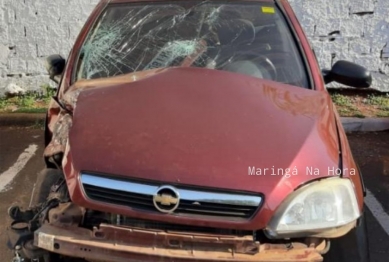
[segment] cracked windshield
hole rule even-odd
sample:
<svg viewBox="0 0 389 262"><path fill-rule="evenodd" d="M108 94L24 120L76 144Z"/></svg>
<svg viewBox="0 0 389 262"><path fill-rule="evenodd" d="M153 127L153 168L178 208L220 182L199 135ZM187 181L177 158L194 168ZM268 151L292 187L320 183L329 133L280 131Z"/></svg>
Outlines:
<svg viewBox="0 0 389 262"><path fill-rule="evenodd" d="M83 45L79 57L77 75L75 80L104 78L160 68L175 67L194 67L227 71L275 81L305 88L309 87L306 71L294 39L282 15L274 4L257 2L253 3L242 2L225 4L205 2L200 3L180 1L173 4L157 3L151 5L131 4L122 4L112 5L105 10L95 24L94 28Z"/></svg>

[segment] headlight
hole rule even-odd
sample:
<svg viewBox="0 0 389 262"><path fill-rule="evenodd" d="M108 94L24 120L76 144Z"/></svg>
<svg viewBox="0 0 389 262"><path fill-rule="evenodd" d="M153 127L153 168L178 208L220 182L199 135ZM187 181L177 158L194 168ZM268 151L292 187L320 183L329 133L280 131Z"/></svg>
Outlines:
<svg viewBox="0 0 389 262"><path fill-rule="evenodd" d="M360 213L355 193L350 179L335 178L331 178L312 183L297 190L287 198L285 202L281 204L265 231L270 238L282 238L303 237L317 235L323 232L350 224L355 221L360 217Z"/></svg>

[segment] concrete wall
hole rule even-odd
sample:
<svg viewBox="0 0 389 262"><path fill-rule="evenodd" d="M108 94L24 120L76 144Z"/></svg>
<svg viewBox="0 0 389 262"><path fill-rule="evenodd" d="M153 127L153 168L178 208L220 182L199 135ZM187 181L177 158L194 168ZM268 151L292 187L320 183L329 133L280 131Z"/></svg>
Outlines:
<svg viewBox="0 0 389 262"><path fill-rule="evenodd" d="M59 53L66 57L81 27L98 0L0 0L0 97L7 89L14 89L18 86L25 90L35 90L50 82L43 66L43 58L49 54ZM389 92L389 0L290 0L315 50L321 65L328 68L338 59L345 59L357 62L369 68L374 74L374 88Z"/></svg>
<svg viewBox="0 0 389 262"><path fill-rule="evenodd" d="M60 54L67 57L72 45L80 30L93 8L100 0L0 0L0 96L4 93L7 88L14 89L15 85L9 84L15 84L25 90L33 90L40 89L42 85L51 82L46 74L43 62L45 57L51 54Z"/></svg>
<svg viewBox="0 0 389 262"><path fill-rule="evenodd" d="M374 77L373 87L383 91L389 91L389 0L290 0L291 3L313 46L322 67L329 68L332 64L338 60L349 60L360 64L371 70Z"/></svg>

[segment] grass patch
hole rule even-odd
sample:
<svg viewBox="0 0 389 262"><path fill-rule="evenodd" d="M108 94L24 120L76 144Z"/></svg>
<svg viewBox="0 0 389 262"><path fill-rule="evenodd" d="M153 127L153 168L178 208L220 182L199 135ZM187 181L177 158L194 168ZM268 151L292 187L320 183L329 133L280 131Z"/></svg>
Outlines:
<svg viewBox="0 0 389 262"><path fill-rule="evenodd" d="M52 96L55 96L56 91L48 85L44 85L39 91L32 92L28 92L22 95L18 95L13 97L4 98L0 98L0 112L26 113L45 113Z"/></svg>
<svg viewBox="0 0 389 262"><path fill-rule="evenodd" d="M335 93L331 95L332 99L335 104L339 106L350 107L352 106L352 102L350 97L337 93Z"/></svg>
<svg viewBox="0 0 389 262"><path fill-rule="evenodd" d="M389 117L389 110L387 111L383 111L378 113L377 116L378 117Z"/></svg>
<svg viewBox="0 0 389 262"><path fill-rule="evenodd" d="M343 95L338 93L335 93L331 95L333 101L337 107L339 114L343 117L355 117L362 118L366 117L364 115L353 102L353 97Z"/></svg>
<svg viewBox="0 0 389 262"><path fill-rule="evenodd" d="M17 113L46 113L47 109L48 108L22 108L18 109L12 112Z"/></svg>
<svg viewBox="0 0 389 262"><path fill-rule="evenodd" d="M357 117L361 118L370 117L389 117L389 94L375 93L346 93L348 92L341 93L334 91L331 95L333 101L337 108L340 115L344 117Z"/></svg>
<svg viewBox="0 0 389 262"><path fill-rule="evenodd" d="M363 101L367 104L371 105L376 108L377 108L378 112L377 113L377 117L389 117L389 94L384 95L380 96L374 95L370 95Z"/></svg>
<svg viewBox="0 0 389 262"><path fill-rule="evenodd" d="M389 94L384 94L386 95L379 96L372 94L370 95L368 95L368 97L366 101L366 103L373 105L376 105L385 107L389 107Z"/></svg>

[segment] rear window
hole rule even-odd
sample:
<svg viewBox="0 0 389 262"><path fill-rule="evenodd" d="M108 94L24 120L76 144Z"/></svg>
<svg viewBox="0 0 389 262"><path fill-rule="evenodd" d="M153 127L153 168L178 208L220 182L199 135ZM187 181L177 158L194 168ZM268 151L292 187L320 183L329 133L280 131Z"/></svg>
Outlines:
<svg viewBox="0 0 389 262"><path fill-rule="evenodd" d="M119 4L108 6L99 18L93 29L89 34L81 50L75 79L90 79L103 78L158 68L173 67L196 67L233 72L293 85L308 88L309 84L304 65L288 26L281 13L274 4L267 2L235 2L231 1L227 3L209 2L178 1L171 3L155 3L150 4L140 3Z"/></svg>

